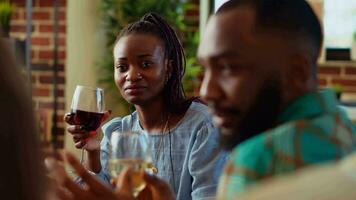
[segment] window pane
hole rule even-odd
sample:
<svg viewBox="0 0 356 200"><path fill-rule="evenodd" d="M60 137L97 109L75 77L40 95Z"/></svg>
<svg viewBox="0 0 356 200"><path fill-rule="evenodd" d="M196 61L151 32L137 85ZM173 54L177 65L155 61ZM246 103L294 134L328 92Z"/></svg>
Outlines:
<svg viewBox="0 0 356 200"><path fill-rule="evenodd" d="M356 30L356 0L324 0L324 20L325 42L325 46L333 48L350 48L353 40L353 35Z"/></svg>
<svg viewBox="0 0 356 200"><path fill-rule="evenodd" d="M228 1L229 0L215 0L214 3L214 12L216 12L221 5Z"/></svg>

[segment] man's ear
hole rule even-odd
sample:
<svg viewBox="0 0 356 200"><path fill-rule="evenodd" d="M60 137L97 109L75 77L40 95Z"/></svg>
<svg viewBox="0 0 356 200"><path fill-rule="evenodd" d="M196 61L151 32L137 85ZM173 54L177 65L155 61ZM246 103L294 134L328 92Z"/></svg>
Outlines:
<svg viewBox="0 0 356 200"><path fill-rule="evenodd" d="M312 70L311 61L305 55L301 54L294 54L290 56L290 67L288 75L288 81L289 79L297 91L303 91L308 90L308 85L310 81L312 74Z"/></svg>

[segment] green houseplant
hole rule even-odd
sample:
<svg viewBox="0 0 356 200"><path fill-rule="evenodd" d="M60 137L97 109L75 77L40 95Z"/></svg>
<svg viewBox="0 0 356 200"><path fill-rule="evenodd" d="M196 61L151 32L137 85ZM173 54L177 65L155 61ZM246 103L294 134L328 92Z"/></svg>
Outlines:
<svg viewBox="0 0 356 200"><path fill-rule="evenodd" d="M0 23L3 36L7 37L9 36L10 28L10 24L11 16L14 10L14 6L11 4L9 0L1 0L0 3Z"/></svg>
<svg viewBox="0 0 356 200"><path fill-rule="evenodd" d="M339 84L334 84L330 86L330 90L331 89L334 91L337 98L339 101L341 98L341 96L344 90L343 86Z"/></svg>
<svg viewBox="0 0 356 200"><path fill-rule="evenodd" d="M199 35L198 31L190 31L184 18L184 14L186 10L191 9L194 5L188 1L176 0L134 0L136 1L128 0L102 0L100 6L102 17L102 22L104 27L107 40L105 56L99 64L100 75L99 79L99 83L104 85L107 91L118 93L114 83L113 72L113 66L112 49L117 35L122 28L128 24L141 18L146 12L154 12L158 13L168 21L175 29L182 41L186 52L187 62L186 72L183 81L184 88L188 96L194 95L194 91L198 81L197 77L201 70L196 61L196 51L199 40ZM118 104L123 107L127 107L128 106L122 98L116 98Z"/></svg>

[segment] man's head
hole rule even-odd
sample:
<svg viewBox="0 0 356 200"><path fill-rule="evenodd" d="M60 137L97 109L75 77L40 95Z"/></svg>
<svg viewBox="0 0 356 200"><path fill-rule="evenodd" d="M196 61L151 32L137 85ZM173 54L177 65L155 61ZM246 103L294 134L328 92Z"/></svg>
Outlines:
<svg viewBox="0 0 356 200"><path fill-rule="evenodd" d="M221 128L223 144L228 149L243 141L276 125L276 118L281 109L296 98L316 88L316 62L319 54L322 41L322 34L320 24L310 6L303 0L231 0L223 5L209 20L198 50L198 57L200 62L205 69L205 74L201 89L201 95L209 103L213 116L214 122Z"/></svg>

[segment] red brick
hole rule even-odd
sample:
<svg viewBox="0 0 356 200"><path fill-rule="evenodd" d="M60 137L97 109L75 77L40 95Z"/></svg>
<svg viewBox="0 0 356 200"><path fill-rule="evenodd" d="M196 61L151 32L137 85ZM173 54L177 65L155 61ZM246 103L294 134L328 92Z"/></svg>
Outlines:
<svg viewBox="0 0 356 200"><path fill-rule="evenodd" d="M39 27L39 31L45 33L52 32L54 31L54 27L51 25L40 25ZM59 32L61 33L65 33L66 31L66 26L64 25L60 25L58 28Z"/></svg>
<svg viewBox="0 0 356 200"><path fill-rule="evenodd" d="M356 67L346 67L345 69L345 73L348 75L356 75Z"/></svg>
<svg viewBox="0 0 356 200"><path fill-rule="evenodd" d="M13 14L12 12L11 21L17 20L20 20L24 18L19 14L21 13L18 12L14 12Z"/></svg>
<svg viewBox="0 0 356 200"><path fill-rule="evenodd" d="M339 84L343 86L356 86L356 79L346 79L336 78L338 79L334 79L332 80L332 84Z"/></svg>
<svg viewBox="0 0 356 200"><path fill-rule="evenodd" d="M327 80L325 79L321 79L319 78L318 82L320 87L325 87L327 84Z"/></svg>
<svg viewBox="0 0 356 200"><path fill-rule="evenodd" d="M59 59L65 59L66 57L66 55L65 51L59 51L59 56L58 54Z"/></svg>
<svg viewBox="0 0 356 200"><path fill-rule="evenodd" d="M26 0L10 0L11 3L16 5L17 7L21 7L26 5Z"/></svg>
<svg viewBox="0 0 356 200"><path fill-rule="evenodd" d="M35 77L37 76L33 75L32 74L31 79L32 84L36 83L37 78Z"/></svg>
<svg viewBox="0 0 356 200"><path fill-rule="evenodd" d="M54 77L51 75L41 75L39 78L39 82L43 84L52 84L54 81ZM65 82L65 81L64 77L57 77L57 83L62 84L66 83Z"/></svg>
<svg viewBox="0 0 356 200"><path fill-rule="evenodd" d="M53 102L39 102L39 109L43 109L44 108L49 109L53 109ZM57 103L57 108L60 110L64 110L65 106L65 104L63 103Z"/></svg>
<svg viewBox="0 0 356 200"><path fill-rule="evenodd" d="M327 75L340 75L341 71L341 68L339 67L319 67L318 70L318 74Z"/></svg>
<svg viewBox="0 0 356 200"><path fill-rule="evenodd" d="M38 54L39 52L38 56L39 54L39 59L53 59L53 52L51 51L39 51Z"/></svg>
<svg viewBox="0 0 356 200"><path fill-rule="evenodd" d="M54 54L53 51L39 51L39 59L52 59L54 58ZM61 59L65 59L66 56L65 51L59 51L58 54L58 58Z"/></svg>
<svg viewBox="0 0 356 200"><path fill-rule="evenodd" d="M64 90L62 89L58 89L57 92L57 96L60 97L64 97Z"/></svg>
<svg viewBox="0 0 356 200"><path fill-rule="evenodd" d="M31 59L34 59L32 60L37 59L38 56L37 51L32 50L31 53Z"/></svg>
<svg viewBox="0 0 356 200"><path fill-rule="evenodd" d="M33 37L32 39L32 43L33 45L46 46L50 44L50 39L45 37Z"/></svg>
<svg viewBox="0 0 356 200"><path fill-rule="evenodd" d="M64 128L62 128L58 127L57 130L57 135L64 135L65 133L65 132ZM63 146L60 147L63 148ZM62 143L63 143L63 142L62 141Z"/></svg>
<svg viewBox="0 0 356 200"><path fill-rule="evenodd" d="M51 94L50 93L49 89L45 88L33 88L32 93L33 96L36 96L47 97Z"/></svg>
<svg viewBox="0 0 356 200"><path fill-rule="evenodd" d="M11 25L10 30L12 33L18 32L23 33L27 32L26 31L26 27L27 28L25 24L21 25ZM35 26L32 26L32 32L36 31L35 30Z"/></svg>
<svg viewBox="0 0 356 200"><path fill-rule="evenodd" d="M35 20L49 20L50 18L50 13L45 11L35 11L37 12L33 12L32 15L32 19Z"/></svg>
<svg viewBox="0 0 356 200"><path fill-rule="evenodd" d="M54 1L52 0L38 0L39 2L39 6L42 7L52 6L54 5ZM59 5L62 6L66 6L66 0L58 0Z"/></svg>
<svg viewBox="0 0 356 200"><path fill-rule="evenodd" d="M59 20L64 21L66 20L66 12L59 12Z"/></svg>
<svg viewBox="0 0 356 200"><path fill-rule="evenodd" d="M10 30L10 32L14 33L17 32L22 32L20 33L26 32L26 25L11 25Z"/></svg>
<svg viewBox="0 0 356 200"><path fill-rule="evenodd" d="M61 46L65 46L66 45L66 41L65 38L61 37L62 38L58 38L58 45Z"/></svg>
<svg viewBox="0 0 356 200"><path fill-rule="evenodd" d="M64 122L64 115L57 115L57 122Z"/></svg>
<svg viewBox="0 0 356 200"><path fill-rule="evenodd" d="M32 70L35 71L51 71L53 70L52 66L46 63L32 63ZM59 71L64 71L65 67L63 64L58 64L57 67Z"/></svg>

